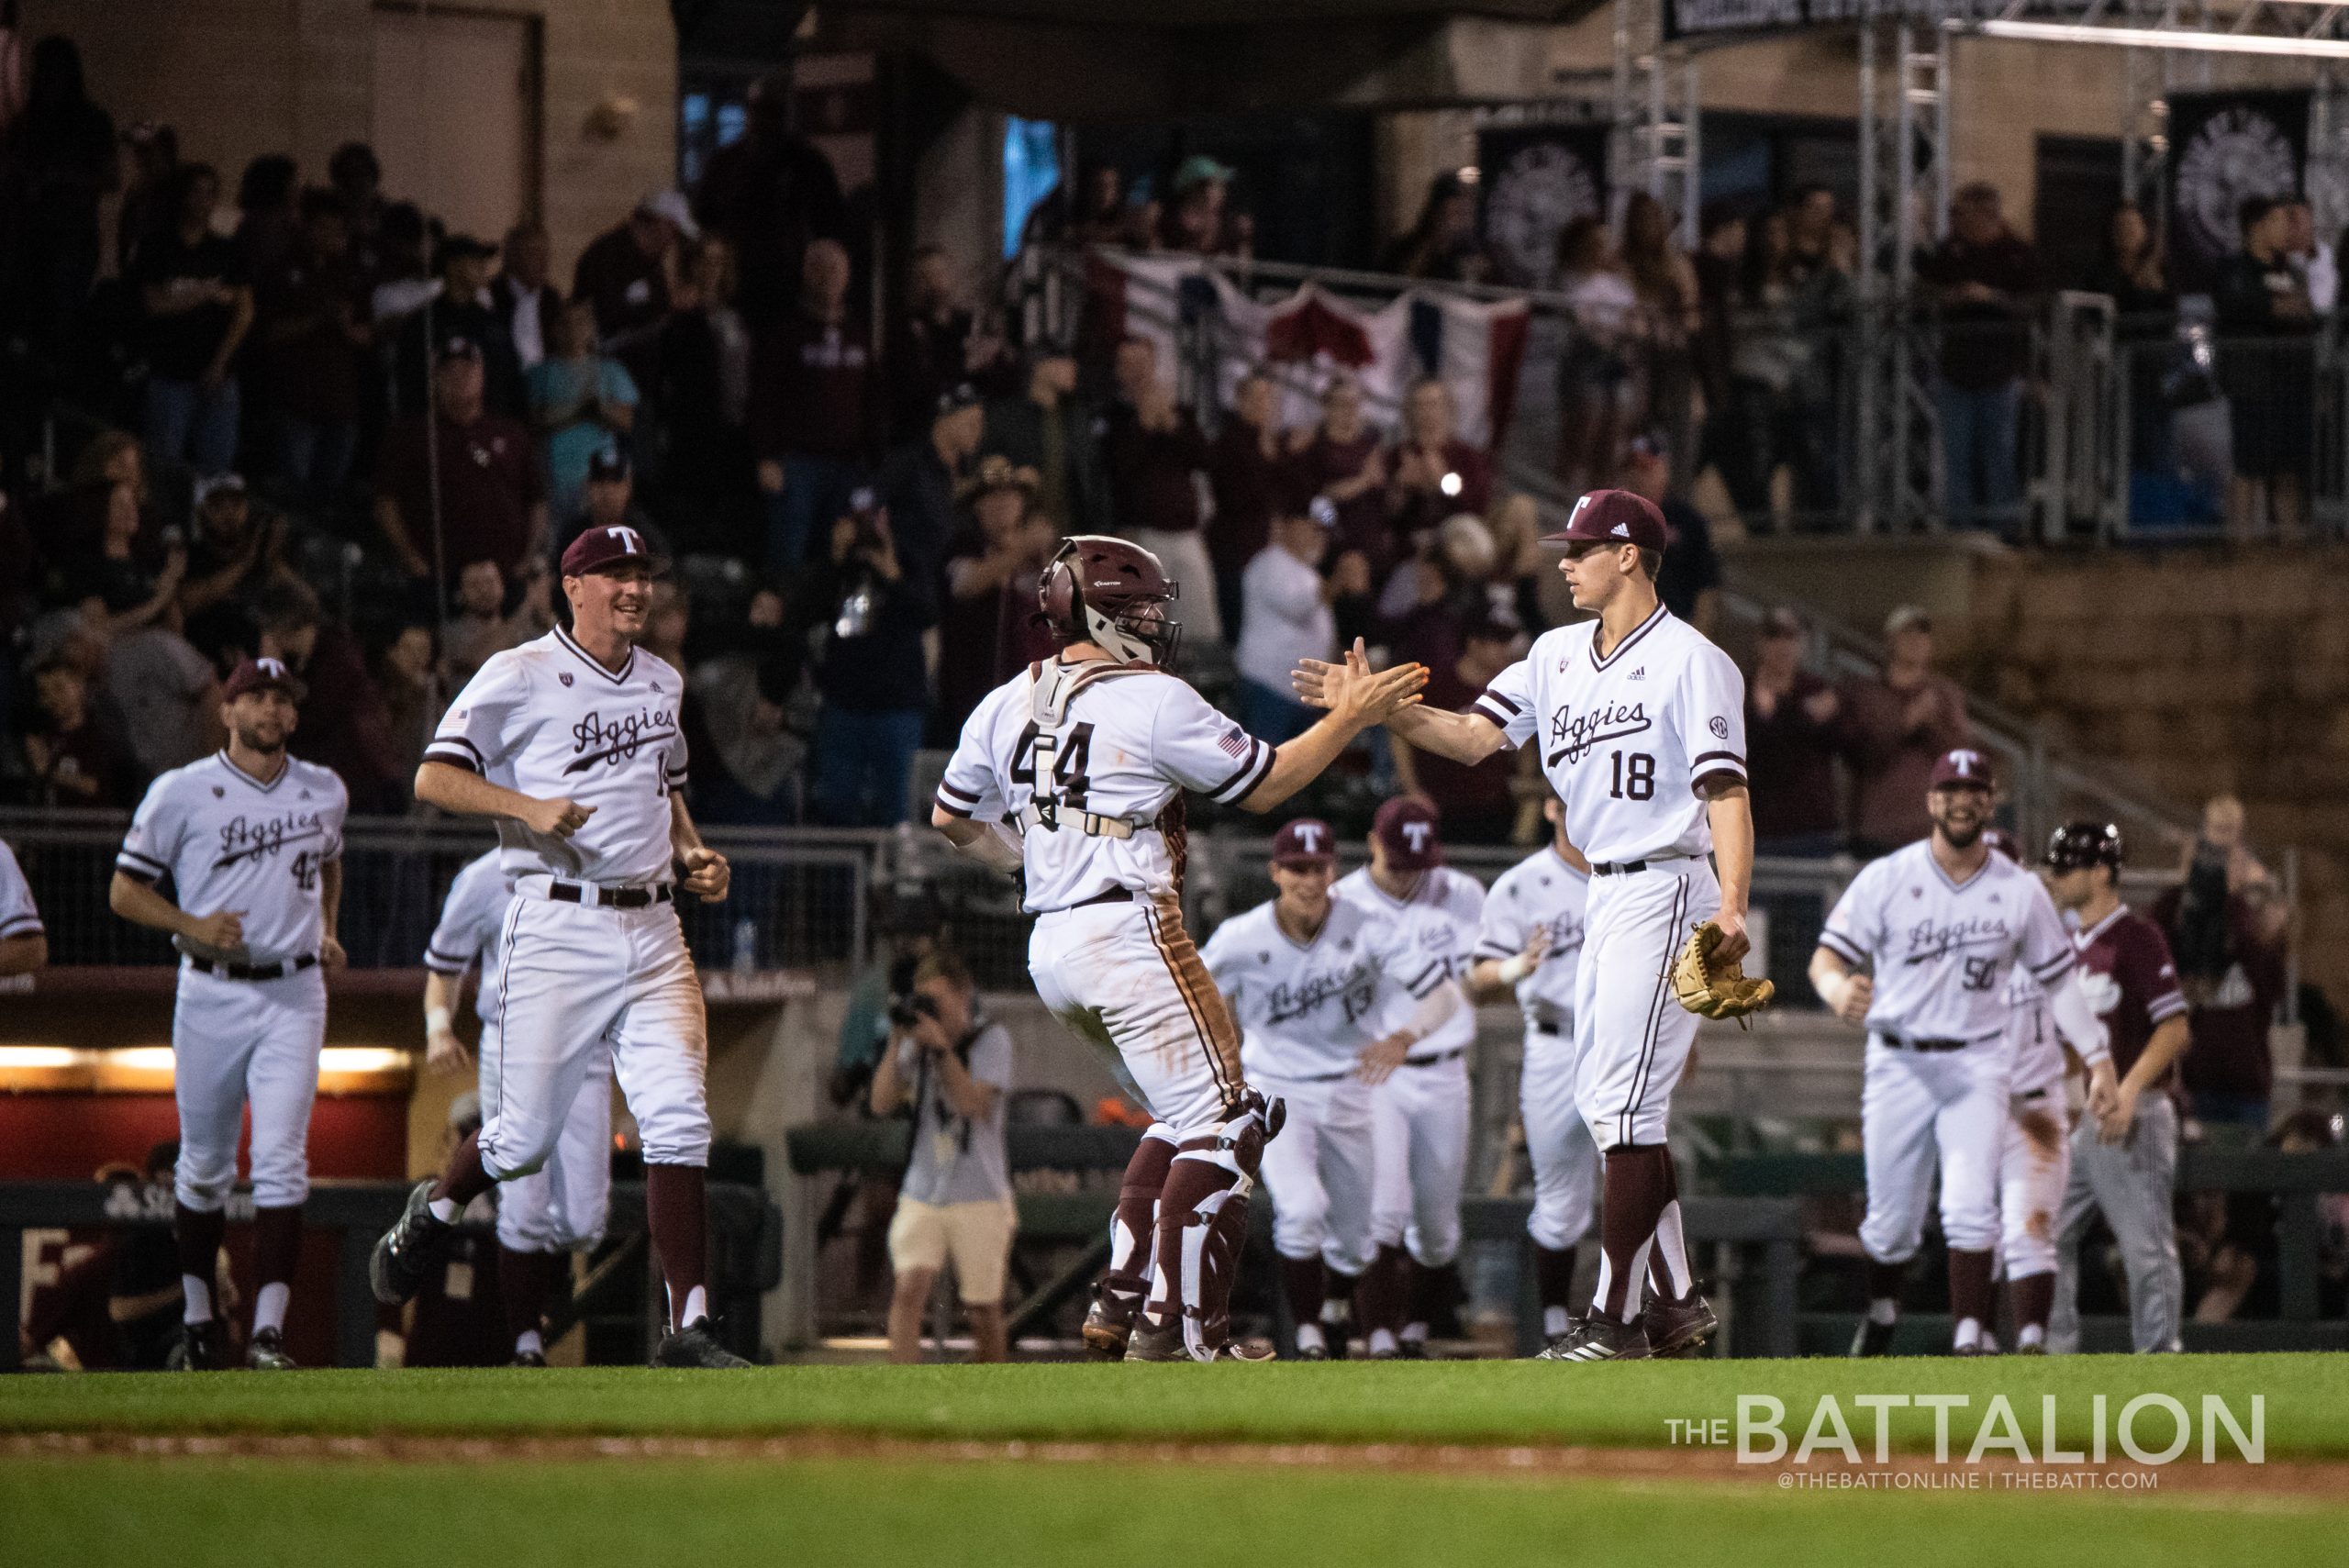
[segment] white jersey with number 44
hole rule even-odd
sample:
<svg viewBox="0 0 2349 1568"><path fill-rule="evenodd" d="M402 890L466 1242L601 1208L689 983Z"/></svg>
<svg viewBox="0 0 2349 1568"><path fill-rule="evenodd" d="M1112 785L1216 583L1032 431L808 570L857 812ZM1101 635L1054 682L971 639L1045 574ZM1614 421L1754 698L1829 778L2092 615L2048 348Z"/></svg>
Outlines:
<svg viewBox="0 0 2349 1568"><path fill-rule="evenodd" d="M1471 708L1501 728L1512 746L1534 740L1544 773L1564 805L1567 839L1593 863L1621 863L1664 857L1705 855L1712 848L1705 801L1695 786L1709 775L1726 774L1742 783L1746 775L1742 677L1726 653L1661 606L1602 659L1597 619L1552 629L1536 639L1525 659L1500 673Z"/></svg>
<svg viewBox="0 0 2349 1568"><path fill-rule="evenodd" d="M1176 847L1158 820L1183 789L1197 790L1219 804L1232 804L1251 794L1271 771L1275 749L1252 738L1177 677L1152 668L1088 662L1063 665L1056 662L1032 666L987 695L966 721L936 796L936 805L952 817L1021 825L1027 910L1039 913L1065 908L1122 887L1146 898L1173 894ZM1039 697L1040 683L1067 681L1057 719Z"/></svg>
<svg viewBox="0 0 2349 1568"><path fill-rule="evenodd" d="M510 877L541 873L606 884L644 884L669 879L673 864L671 794L686 781L687 749L677 720L685 681L665 661L637 648L616 673L595 660L561 628L545 636L492 656L456 697L425 752L426 759L480 774L495 784L538 799L568 798L595 811L569 839L534 832L510 817L497 819L502 864Z"/></svg>

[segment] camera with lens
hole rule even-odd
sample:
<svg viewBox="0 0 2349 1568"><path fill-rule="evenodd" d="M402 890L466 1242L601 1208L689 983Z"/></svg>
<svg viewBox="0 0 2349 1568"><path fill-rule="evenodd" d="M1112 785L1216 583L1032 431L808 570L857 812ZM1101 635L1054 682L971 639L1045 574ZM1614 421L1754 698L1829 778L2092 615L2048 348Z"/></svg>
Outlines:
<svg viewBox="0 0 2349 1568"><path fill-rule="evenodd" d="M915 993L892 996L887 1015L893 1026L902 1030L912 1030L923 1018L942 1022L937 1003L928 995Z"/></svg>

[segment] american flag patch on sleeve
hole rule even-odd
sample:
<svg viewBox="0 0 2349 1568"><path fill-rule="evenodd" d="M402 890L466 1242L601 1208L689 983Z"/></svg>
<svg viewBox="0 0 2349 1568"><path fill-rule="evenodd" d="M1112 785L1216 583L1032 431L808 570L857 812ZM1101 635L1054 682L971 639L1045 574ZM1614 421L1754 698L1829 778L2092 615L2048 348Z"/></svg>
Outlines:
<svg viewBox="0 0 2349 1568"><path fill-rule="evenodd" d="M1250 739L1242 729L1235 726L1229 728L1218 740L1219 748L1235 760L1241 760L1248 755L1251 744Z"/></svg>

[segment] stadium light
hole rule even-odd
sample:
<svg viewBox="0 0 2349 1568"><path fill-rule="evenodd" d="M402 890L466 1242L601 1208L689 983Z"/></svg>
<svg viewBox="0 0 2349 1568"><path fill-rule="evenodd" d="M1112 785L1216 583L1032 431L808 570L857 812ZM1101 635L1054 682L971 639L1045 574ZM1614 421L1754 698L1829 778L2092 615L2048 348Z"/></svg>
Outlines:
<svg viewBox="0 0 2349 1568"><path fill-rule="evenodd" d="M2158 49L2188 52L2349 60L2349 41L2260 35L2197 33L2147 28L1996 19L1990 19L1956 29L2005 39Z"/></svg>

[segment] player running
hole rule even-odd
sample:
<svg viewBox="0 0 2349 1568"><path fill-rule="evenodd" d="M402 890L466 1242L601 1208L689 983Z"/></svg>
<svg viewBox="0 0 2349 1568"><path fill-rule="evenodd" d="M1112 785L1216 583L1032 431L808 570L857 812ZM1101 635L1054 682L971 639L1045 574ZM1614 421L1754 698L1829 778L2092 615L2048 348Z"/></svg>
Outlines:
<svg viewBox="0 0 2349 1568"><path fill-rule="evenodd" d="M1471 994L1480 999L1512 988L1524 1018L1520 1115L1534 1183L1534 1202L1528 1222L1545 1342L1554 1347L1569 1333L1571 1295L1578 1245L1590 1226L1599 1174L1599 1151L1575 1103L1575 1005L1590 881L1588 865L1565 838L1564 806L1553 795L1543 806L1553 833L1550 844L1497 878L1485 900L1470 978ZM1694 1350L1701 1336L1674 1349Z"/></svg>
<svg viewBox="0 0 2349 1568"><path fill-rule="evenodd" d="M936 797L932 821L961 853L1024 879L1023 906L1036 917L1029 963L1041 1000L1074 1032L1117 1052L1157 1121L1128 1166L1112 1227L1112 1254L1084 1330L1094 1351L1140 1360L1251 1358L1229 1339L1228 1307L1250 1191L1279 1113L1243 1081L1233 1021L1183 926L1178 897L1185 850L1181 792L1189 788L1252 813L1271 810L1316 776L1360 733L1417 699L1424 669L1346 673L1332 685L1330 715L1277 749L1252 738L1168 671L1181 631L1167 611L1178 590L1151 552L1114 537L1079 535L1065 541L1040 581L1040 607L1063 649L991 692L966 722Z"/></svg>
<svg viewBox="0 0 2349 1568"><path fill-rule="evenodd" d="M1286 1108L1282 1136L1264 1150L1262 1174L1274 1204L1274 1234L1301 1359L1321 1359L1330 1351L1319 1318L1331 1275L1360 1278L1358 1310L1373 1360L1397 1356L1399 1270L1372 1271L1376 1176L1374 1099L1417 1051L1468 1009L1449 978L1449 954L1421 945L1421 921L1333 895L1335 834L1322 820L1301 817L1284 826L1273 841L1272 872L1276 898L1224 922L1208 940L1201 957L1244 1032L1241 1063L1252 1084ZM1397 1006L1409 1014L1390 1029L1382 1021Z"/></svg>
<svg viewBox="0 0 2349 1568"><path fill-rule="evenodd" d="M1601 1265L1593 1306L1543 1357L1574 1361L1646 1358L1659 1346L1686 1349L1717 1326L1688 1270L1667 1132L1671 1094L1687 1061L1698 1019L1672 1006L1675 962L1696 927L1717 928L1716 961L1742 959L1753 844L1745 774L1742 676L1726 654L1660 605L1654 581L1669 536L1657 507L1630 492L1602 489L1582 496L1557 544L1575 606L1598 619L1551 629L1462 714L1405 708L1388 725L1406 742L1471 766L1502 749L1537 739L1546 776L1565 805L1566 830L1594 872L1576 996L1576 1104L1605 1159ZM1296 680L1301 700L1326 706L1336 666L1307 660ZM1642 1286L1652 1274L1655 1296L1643 1309Z"/></svg>
<svg viewBox="0 0 2349 1568"><path fill-rule="evenodd" d="M295 728L301 686L278 660L244 661L223 686L222 719L229 740L222 751L157 777L141 801L117 858L108 899L116 915L171 935L182 957L173 1021L173 1078L180 1134L173 1229L184 1295L184 1329L168 1363L175 1369L215 1370L226 1353L212 1292L245 1113L250 1105L256 1292L247 1364L262 1371L292 1369L283 1340L308 1189L306 1139L317 1083L327 1006L325 974L345 962L337 936L347 789L330 770L288 757L284 745ZM152 885L169 875L176 904Z"/></svg>
<svg viewBox="0 0 2349 1568"><path fill-rule="evenodd" d="M2071 944L2046 891L2033 875L1990 850L1985 840L1994 786L1987 757L1960 749L1937 760L1928 784L1931 837L1864 866L1829 916L1809 969L1813 988L1835 1015L1868 1029L1862 1108L1868 1203L1860 1230L1869 1304L1852 1347L1853 1355L1887 1354L1893 1340L1903 1272L1919 1248L1938 1154L1942 1226L1946 1243L1954 1354L1982 1354L1991 1314L1993 1250L1999 1240L1998 1172L2009 1102L2006 989L2010 970L2020 965L2046 991L2049 1014L2062 1038L2087 1061L2102 1053L2102 1034L2077 981Z"/></svg>
<svg viewBox="0 0 2349 1568"><path fill-rule="evenodd" d="M501 1184L497 1194L498 1294L512 1340L511 1365L545 1367L543 1337L545 1306L573 1251L592 1249L601 1238L608 1209L611 1142L610 1053L603 1049L596 1054L564 1118L553 1152L541 1170ZM499 850L490 851L466 865L453 881L424 955L427 1067L444 1072L462 1071L473 1062L453 1029L453 1009L464 973L478 962L480 972L475 1001L484 1061L496 1061L505 929L515 894ZM477 1084L484 1119L495 1110L500 1086L495 1073L482 1073Z"/></svg>
<svg viewBox="0 0 2349 1568"><path fill-rule="evenodd" d="M395 1306L414 1296L467 1203L494 1184L540 1171L556 1151L575 1098L607 1054L640 1131L650 1232L667 1285L668 1329L653 1364L678 1367L747 1366L718 1340L708 1318L706 1168L711 1132L706 1095L707 1033L704 1000L673 901L678 887L713 903L729 887L727 861L703 844L679 792L686 774L685 743L676 717L685 685L677 671L635 645L645 628L655 570L640 534L618 526L586 530L564 550L561 575L573 625L490 658L446 712L416 777L417 799L459 815L494 817L516 897L506 922L497 1028L484 1044L482 1073L499 1086L480 1129L459 1144L440 1177L421 1182L370 1260L377 1299Z"/></svg>
<svg viewBox="0 0 2349 1568"><path fill-rule="evenodd" d="M2073 1133L2070 1169L2054 1229L2060 1259L2048 1337L2050 1351L2067 1353L2078 1350L2077 1252L2093 1210L2102 1212L2119 1244L2127 1280L2133 1347L2140 1354L2181 1349L2182 1285L2172 1207L2178 1139L2175 1090L2176 1061L2191 1044L2188 1010L2166 940L2157 926L2120 901L2116 884L2126 856L2116 827L2077 821L2055 831L2046 854L2054 898L2077 926L2074 936L2087 1002L2110 1029L2110 1066L2121 1079Z"/></svg>
<svg viewBox="0 0 2349 1568"><path fill-rule="evenodd" d="M1370 1226L1376 1251L1368 1296L1385 1316L1366 1327L1394 1331L1404 1359L1424 1358L1432 1317L1461 1297L1456 1262L1462 1237L1460 1210L1472 1117L1467 1053L1476 1038L1475 1009L1464 1004L1410 1046L1408 1053L1372 1092L1372 1128L1375 1166ZM1444 866L1438 812L1423 798L1401 797L1384 802L1375 816L1369 840L1370 863L1338 881L1335 896L1362 904L1378 921L1410 928L1412 951L1427 960L1441 960L1444 978L1464 984L1486 895L1477 879ZM1408 1028L1414 1003L1406 993L1395 993L1383 1009L1379 1026L1390 1034Z"/></svg>

